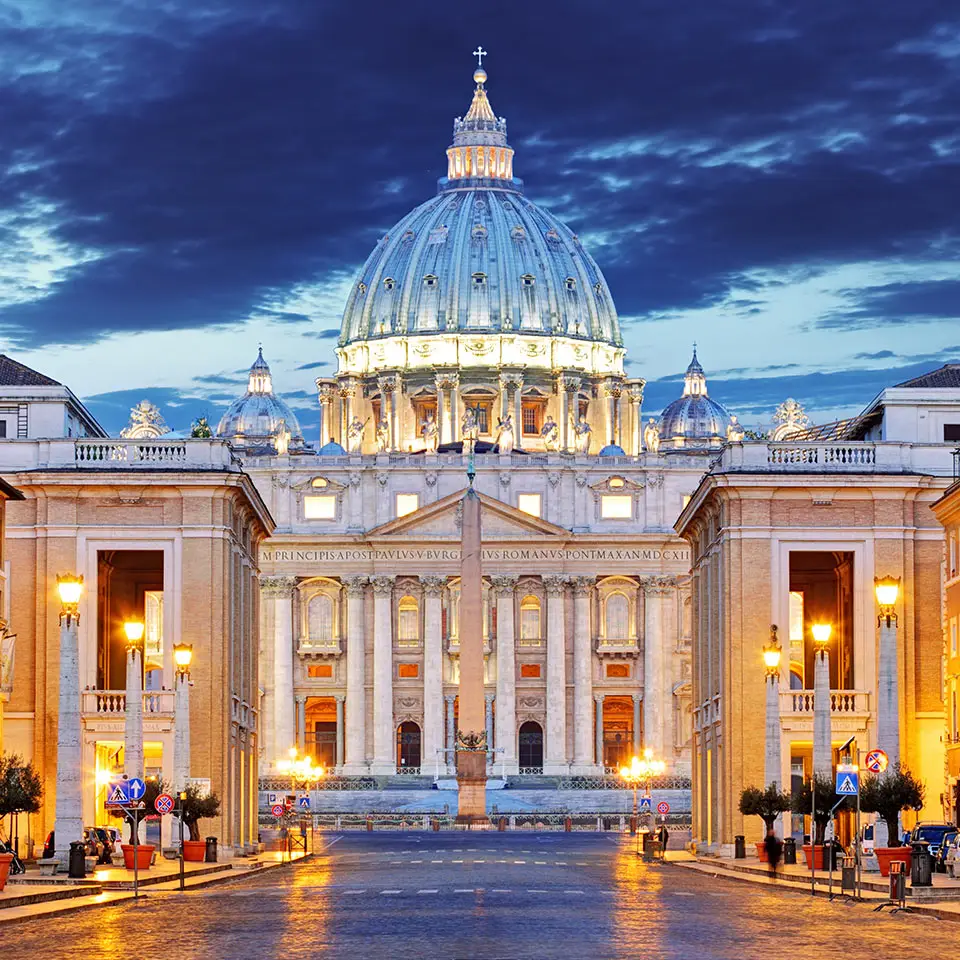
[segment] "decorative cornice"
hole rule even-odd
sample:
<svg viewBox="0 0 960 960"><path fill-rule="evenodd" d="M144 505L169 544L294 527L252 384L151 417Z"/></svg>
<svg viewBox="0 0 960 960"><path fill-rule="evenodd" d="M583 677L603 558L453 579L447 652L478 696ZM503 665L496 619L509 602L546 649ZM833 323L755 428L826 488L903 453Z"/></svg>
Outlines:
<svg viewBox="0 0 960 960"><path fill-rule="evenodd" d="M365 588L368 582L368 577L363 575L350 575L341 577L341 581L346 588L348 597L355 598L362 598L365 592Z"/></svg>
<svg viewBox="0 0 960 960"><path fill-rule="evenodd" d="M677 587L677 581L675 577L665 576L653 576L642 579L643 585L647 594L651 596L665 596L671 593Z"/></svg>
<svg viewBox="0 0 960 960"><path fill-rule="evenodd" d="M378 575L370 578L370 582L373 585L375 596L390 596L393 590L396 577L391 575Z"/></svg>
<svg viewBox="0 0 960 960"><path fill-rule="evenodd" d="M291 597L298 581L296 576L260 576L260 580L261 594L266 597L275 598L287 598Z"/></svg>

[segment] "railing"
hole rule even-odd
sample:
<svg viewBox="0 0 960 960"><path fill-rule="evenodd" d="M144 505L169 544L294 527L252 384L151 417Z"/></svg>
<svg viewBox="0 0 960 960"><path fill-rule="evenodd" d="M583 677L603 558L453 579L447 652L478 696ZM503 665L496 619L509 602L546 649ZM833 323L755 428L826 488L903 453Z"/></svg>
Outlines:
<svg viewBox="0 0 960 960"><path fill-rule="evenodd" d="M519 775L536 775L538 776L543 774L543 765L535 766L519 767Z"/></svg>
<svg viewBox="0 0 960 960"><path fill-rule="evenodd" d="M87 690L82 692L82 712L86 715L109 716L124 716L126 708L126 692L114 690ZM143 715L174 714L174 691L143 691Z"/></svg>
<svg viewBox="0 0 960 960"><path fill-rule="evenodd" d="M396 769L396 776L421 776L421 767L403 766L398 765Z"/></svg>
<svg viewBox="0 0 960 960"><path fill-rule="evenodd" d="M611 653L609 654L639 653L638 638L621 638L599 637L594 640L595 648L598 654Z"/></svg>
<svg viewBox="0 0 960 960"><path fill-rule="evenodd" d="M854 445L817 444L813 445L790 445L772 444L767 446L767 463L776 465L791 464L820 464L830 466L839 466L844 465L863 466L876 464L876 450L872 444L859 443Z"/></svg>
<svg viewBox="0 0 960 960"><path fill-rule="evenodd" d="M617 774L606 774L601 776L577 776L560 778L559 783L559 789L586 790L633 789L632 785ZM684 776L674 776L667 775L650 778L649 785L651 790L691 790L691 778Z"/></svg>
<svg viewBox="0 0 960 960"><path fill-rule="evenodd" d="M520 637L517 641L519 647L532 648L541 648L544 644L543 638L538 637Z"/></svg>
<svg viewBox="0 0 960 960"><path fill-rule="evenodd" d="M830 690L830 708L832 714L854 714L861 715L869 713L869 691ZM811 690L780 691L781 715L814 715L815 693Z"/></svg>
<svg viewBox="0 0 960 960"><path fill-rule="evenodd" d="M71 438L9 441L0 446L0 470L62 468L96 469L158 469L226 469L239 470L239 462L226 441L216 439L142 440Z"/></svg>
<svg viewBox="0 0 960 960"><path fill-rule="evenodd" d="M342 652L340 639L335 639L319 641L313 640L302 639L298 641L297 650L298 655L302 657L308 657L339 656Z"/></svg>

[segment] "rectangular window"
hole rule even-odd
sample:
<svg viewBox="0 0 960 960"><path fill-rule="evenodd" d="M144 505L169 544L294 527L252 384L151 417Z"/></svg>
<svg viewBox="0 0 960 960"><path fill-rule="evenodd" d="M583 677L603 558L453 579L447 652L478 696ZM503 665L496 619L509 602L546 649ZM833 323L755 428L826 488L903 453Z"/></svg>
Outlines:
<svg viewBox="0 0 960 960"><path fill-rule="evenodd" d="M517 506L519 510L535 517L541 517L541 494L531 493L524 494L522 493L518 495Z"/></svg>
<svg viewBox="0 0 960 960"><path fill-rule="evenodd" d="M419 508L419 494L400 493L396 495L396 514L398 518L414 512Z"/></svg>
<svg viewBox="0 0 960 960"><path fill-rule="evenodd" d="M477 421L479 434L484 435L491 435L492 407L492 402L480 402L475 405L475 413Z"/></svg>
<svg viewBox="0 0 960 960"><path fill-rule="evenodd" d="M0 438L7 438L7 424L6 420L0 419Z"/></svg>
<svg viewBox="0 0 960 960"><path fill-rule="evenodd" d="M419 664L415 663L400 663L398 666L398 679L414 679L419 677Z"/></svg>
<svg viewBox="0 0 960 960"><path fill-rule="evenodd" d="M949 537L948 564L948 578L951 579L957 576L958 569L958 536L956 530L951 530Z"/></svg>
<svg viewBox="0 0 960 960"><path fill-rule="evenodd" d="M311 495L304 497L304 515L306 519L329 519L331 520L336 518L336 495Z"/></svg>
<svg viewBox="0 0 960 960"><path fill-rule="evenodd" d="M955 424L943 424L943 434L944 442L960 442L960 423Z"/></svg>
<svg viewBox="0 0 960 960"><path fill-rule="evenodd" d="M521 664L520 669L520 677L526 679L539 679L541 676L541 668L539 664Z"/></svg>
<svg viewBox="0 0 960 960"><path fill-rule="evenodd" d="M542 427L543 410L544 406L541 402L528 401L524 401L521 408L522 424L522 433L526 436L538 436Z"/></svg>
<svg viewBox="0 0 960 960"><path fill-rule="evenodd" d="M329 664L320 664L318 665L311 665L307 667L308 677L315 678L329 679L333 677L333 667Z"/></svg>
<svg viewBox="0 0 960 960"><path fill-rule="evenodd" d="M632 513L633 499L631 495L624 495L606 494L601 496L601 517L604 519L632 519Z"/></svg>

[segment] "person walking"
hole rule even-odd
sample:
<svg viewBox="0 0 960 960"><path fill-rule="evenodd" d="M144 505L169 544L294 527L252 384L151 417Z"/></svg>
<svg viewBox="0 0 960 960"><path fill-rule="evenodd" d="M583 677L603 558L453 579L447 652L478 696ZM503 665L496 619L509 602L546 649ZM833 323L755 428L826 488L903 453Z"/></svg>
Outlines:
<svg viewBox="0 0 960 960"><path fill-rule="evenodd" d="M782 855L783 848L783 844L771 828L764 839L764 845L770 871L771 875L775 874Z"/></svg>

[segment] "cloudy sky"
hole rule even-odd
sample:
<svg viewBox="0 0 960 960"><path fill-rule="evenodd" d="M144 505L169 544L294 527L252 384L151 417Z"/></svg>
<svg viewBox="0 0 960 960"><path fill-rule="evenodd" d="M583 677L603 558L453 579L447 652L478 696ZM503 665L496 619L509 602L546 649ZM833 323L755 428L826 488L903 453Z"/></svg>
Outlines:
<svg viewBox="0 0 960 960"><path fill-rule="evenodd" d="M748 424L767 422L776 403L791 394L821 421L856 411L884 386L960 357L960 164L960 9L948 0L685 0L490 0L481 5L385 0L0 0L0 349L73 387L109 430L120 429L133 402L150 397L177 428L204 411L214 419L239 391L261 340L279 391L301 411L307 436L317 435L314 377L330 373L345 291L377 239L411 208L431 196L444 167L452 120L470 105L474 46L485 46L492 107L505 117L527 194L577 230L608 278L623 324L631 374L648 378L646 409L654 413L674 397L694 339L712 391Z"/></svg>

